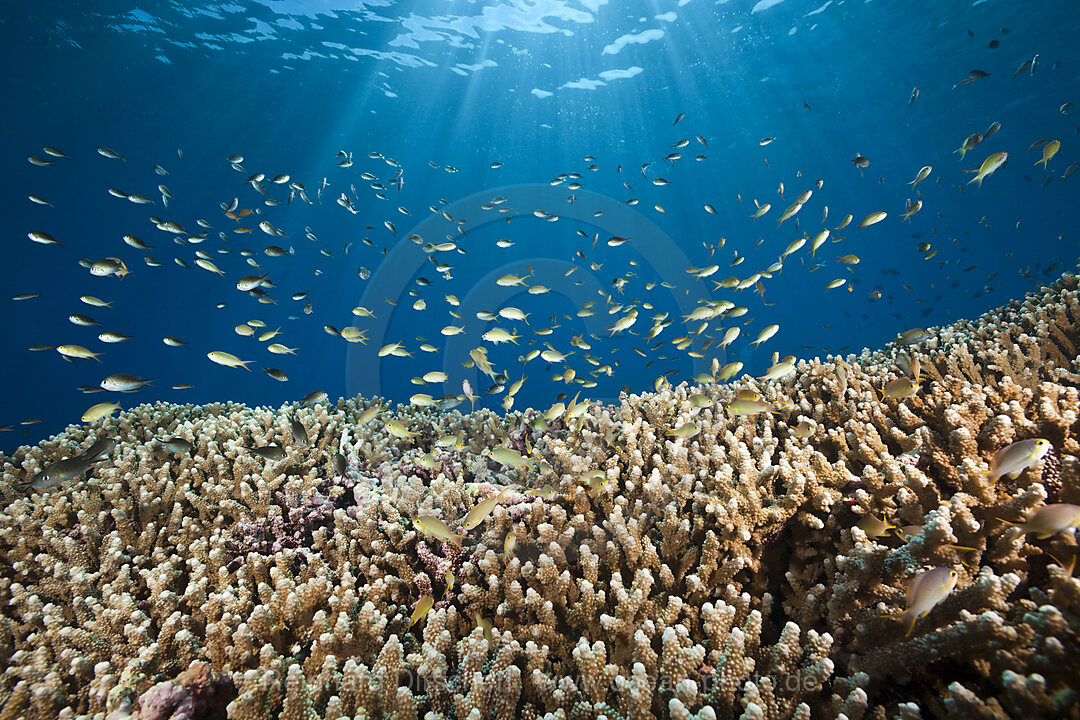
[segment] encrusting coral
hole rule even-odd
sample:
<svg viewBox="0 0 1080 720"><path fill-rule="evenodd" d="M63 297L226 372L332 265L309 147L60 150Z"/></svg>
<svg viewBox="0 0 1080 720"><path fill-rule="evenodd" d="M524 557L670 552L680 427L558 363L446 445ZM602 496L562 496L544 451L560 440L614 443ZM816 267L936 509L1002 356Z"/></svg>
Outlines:
<svg viewBox="0 0 1080 720"><path fill-rule="evenodd" d="M210 717L221 706L235 720L262 718L673 719L1080 718L1080 582L1072 575L1078 544L1069 532L1041 540L1012 527L1047 502L1080 502L1079 293L1077 279L1066 274L1057 284L978 320L940 329L924 344L800 364L787 381L670 388L590 409L577 421L537 422L535 411L500 416L399 408L392 416L418 435L414 443L381 429L390 411L361 427L356 422L372 400L282 407L143 405L1 457L0 569L0 718ZM44 490L22 488L46 464L74 455L108 434L116 449L85 478ZM911 578L932 567L956 571L956 588L907 630L897 619ZM991 482L984 474L995 451L1027 438L1046 438L1053 449L1018 477ZM509 492L458 547L418 533L411 520L434 515L457 532L471 507L505 489ZM914 397L880 400L875 391L917 361L924 381ZM758 390L777 412L736 417L725 408L739 390ZM513 471L482 452L508 442L542 461ZM173 435L192 442L192 454L178 456L153 439ZM273 443L287 449L281 461L264 460L244 448ZM425 594L435 601L425 618L409 628L410 613ZM289 430L295 415L310 439L299 446ZM667 433L690 421L699 431L686 440ZM872 517L897 529L882 533L859 521ZM463 440L463 447L435 447L447 433ZM595 489L580 476L595 469L605 476ZM705 393L713 403L688 402L692 393Z"/></svg>

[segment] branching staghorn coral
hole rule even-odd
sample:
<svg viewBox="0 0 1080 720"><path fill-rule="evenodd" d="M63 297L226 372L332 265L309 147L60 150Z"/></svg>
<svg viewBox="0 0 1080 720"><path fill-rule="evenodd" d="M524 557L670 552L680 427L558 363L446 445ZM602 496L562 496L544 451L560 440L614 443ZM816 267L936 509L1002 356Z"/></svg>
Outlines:
<svg viewBox="0 0 1080 720"><path fill-rule="evenodd" d="M1080 295L1075 277L1065 276L1056 285L984 317L937 330L923 347L891 347L854 357L803 361L786 381L670 388L590 409L576 421L538 425L535 413L447 413L402 407L357 424L378 399L282 407L143 405L1 457L0 570L0 718L119 718L180 697L193 672L231 679L228 718L700 718L786 718L1080 717L1080 582L1071 573L1079 549L1067 532L1041 540L1012 526L1049 502L1080 503L1080 459L1076 348L1080 342ZM24 482L51 462L75 455L106 435L118 441L107 462L62 487L25 491ZM886 616L905 610L907 584L924 569L954 569L958 585L905 635L905 624ZM990 480L983 474L996 452L1014 441L1045 437L1054 449L1015 479ZM459 547L418 533L411 520L433 515L459 533L468 510L504 488L507 495ZM910 398L881 400L875 393L917 359L924 373L920 391ZM724 406L750 387L781 407L775 414L734 416ZM546 460L513 470L482 453L501 444ZM194 444L191 455L174 454L153 439L176 436ZM264 460L245 449L273 443L286 449L284 460ZM411 628L408 620L421 595L431 593L435 606ZM418 434L413 442L393 437L383 426L391 417ZM288 425L295 415L310 439L296 446ZM700 431L678 439L668 432L691 421ZM460 437L462 448L435 446L446 434ZM581 476L599 470L604 480L593 488ZM689 403L694 392L710 397L712 404Z"/></svg>

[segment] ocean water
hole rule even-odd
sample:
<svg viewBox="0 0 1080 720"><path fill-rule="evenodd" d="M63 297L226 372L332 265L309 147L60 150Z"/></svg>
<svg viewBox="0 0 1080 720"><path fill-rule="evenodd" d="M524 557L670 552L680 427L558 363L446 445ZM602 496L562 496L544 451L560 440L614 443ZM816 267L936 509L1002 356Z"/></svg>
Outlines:
<svg viewBox="0 0 1080 720"><path fill-rule="evenodd" d="M265 0L261 2L36 4L0 12L4 64L2 312L0 322L6 383L0 406L4 450L59 432L97 402L235 402L275 406L322 389L333 398L361 393L407 404L413 394L458 395L468 379L485 407L500 408L507 394L468 363L470 350L482 346L510 384L525 376L513 408L548 407L561 395L613 401L622 389L649 390L664 372L674 384L731 361L760 376L778 355L805 358L880 346L908 328L938 326L1000 306L1076 266L1074 166L1080 153L1080 62L1074 40L1080 3L704 1L618 3L599 0L418 3ZM114 372L155 379L139 393L85 392ZM701 302L726 300L747 309L743 316L683 322ZM807 244L783 258L783 267L741 292L715 283L752 278L803 236ZM120 257L130 274L98 278L78 261ZM979 187L969 182L983 160L1004 150L1009 160ZM71 344L103 354L70 363L54 349L31 351L28 346ZM239 336L234 328L253 319L282 332L271 341ZM235 287L240 276L265 274L267 304ZM528 322L476 318L509 306L529 313ZM249 371L211 363L212 350L250 360ZM481 337L494 326L516 333L518 342L492 345ZM956 150L995 122L1001 129L962 157ZM348 343L325 327L365 329L367 344ZM778 225L781 214L807 189L814 192L796 216ZM561 363L527 356L548 347L570 355ZM1037 165L1045 140L1061 143L1045 169ZM379 356L380 348L399 341L412 357ZM880 223L858 231L859 221L876 210L889 213ZM196 251L207 253L222 275L195 266ZM109 187L154 200L142 205L109 194ZM96 337L106 329L134 337L111 345ZM31 243L30 232L47 232L63 246ZM773 323L778 333L756 348L749 342ZM419 385L412 380L434 370L448 381ZM627 331L610 329L634 309L639 317ZM901 223L906 201L919 199L922 210ZM832 235L813 255L810 240L824 228ZM664 313L671 324L650 340L646 335ZM497 278L529 275L521 286L501 287ZM102 323L86 328L68 320L75 312ZM734 326L742 335L723 350L718 341ZM153 248L147 253L124 243L132 234ZM83 294L110 302L108 309L85 305ZM295 349L295 354L270 354L270 341ZM264 254L270 244L293 250L280 258ZM910 184L927 164L934 169L916 189ZM262 368L282 369L289 380L274 381ZM424 244L454 243L454 249L426 252ZM181 224L182 235L159 229L167 220ZM755 201L772 209L754 221ZM716 266L707 278L687 271ZM989 74L965 85L973 69ZM284 235L260 231L264 220ZM166 335L189 344L169 348Z"/></svg>

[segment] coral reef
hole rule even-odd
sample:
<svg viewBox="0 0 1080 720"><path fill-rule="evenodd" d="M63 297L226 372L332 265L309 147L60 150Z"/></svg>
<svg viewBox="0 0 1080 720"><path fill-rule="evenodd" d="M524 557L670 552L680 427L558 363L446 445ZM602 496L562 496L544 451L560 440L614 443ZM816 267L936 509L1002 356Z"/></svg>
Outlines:
<svg viewBox="0 0 1080 720"><path fill-rule="evenodd" d="M222 706L233 720L262 718L675 719L1080 718L1080 582L1071 574L1079 548L1069 532L1041 540L1011 527L1047 502L1080 503L1079 371L1080 289L1070 274L1053 286L980 319L939 329L924 344L801 363L786 381L670 388L589 409L575 426L536 424L534 411L497 416L400 407L392 415L420 436L404 442L381 428L390 412L360 427L356 422L373 401L353 399L305 407L143 405L1 457L0 570L0 718L208 717ZM911 577L936 566L957 572L957 588L916 622L910 637L897 619ZM40 491L22 486L47 464L76 454L103 436L116 437L116 449L86 477ZM503 487L511 491L459 547L419 534L411 520L434 515L458 532L467 511ZM1054 449L1015 479L985 477L993 453L1016 440L1049 439ZM874 393L917 359L925 379L914 397L880 400ZM724 408L738 390L753 387L781 410L735 417ZM500 465L482 452L507 442L546 461L517 471ZM273 442L287 449L283 460L264 460L244 448ZM175 455L153 440L180 436L194 445L191 455ZM409 628L413 606L429 593L436 602L424 619ZM872 515L898 530L870 534L859 521ZM689 420L701 430L688 440L666 434ZM295 415L311 440L296 446L289 425ZM607 478L594 492L580 476L596 469ZM461 448L434 446L447 433L463 440ZM713 404L689 403L692 393L708 394Z"/></svg>

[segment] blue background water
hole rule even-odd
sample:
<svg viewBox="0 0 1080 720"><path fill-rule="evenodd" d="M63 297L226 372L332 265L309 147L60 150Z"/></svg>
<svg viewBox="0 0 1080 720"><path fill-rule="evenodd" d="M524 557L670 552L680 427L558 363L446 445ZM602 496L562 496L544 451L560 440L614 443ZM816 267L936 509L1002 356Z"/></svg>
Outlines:
<svg viewBox="0 0 1080 720"><path fill-rule="evenodd" d="M803 358L882 344L903 330L975 316L1054 278L1075 262L1075 181L1061 176L1078 159L1080 108L1063 114L1060 105L1080 99L1074 28L1080 26L1080 4L1072 2L760 2L613 3L546 0L530 3L267 2L212 4L45 3L3 12L4 97L2 162L4 387L0 425L44 419L0 436L4 449L59 431L94 403L237 401L272 406L322 388L332 395L378 392L403 403L414 393L459 392L463 376L481 391L490 382L460 365L488 327L471 313L508 303L531 313L529 324L498 321L521 334L521 345L492 348L491 358L512 380L528 375L515 407L544 406L581 386L555 381L541 358L522 367L517 358L547 340L583 378L592 367L569 338L595 331L588 354L616 368L582 397L614 398L622 386L647 389L660 372L677 369L676 382L693 376L717 351L710 347L698 363L670 343L690 330L677 316L702 298L729 299L750 309L740 319L714 323L697 342L749 320L723 361L742 360L751 374L764 372L774 351ZM764 269L796 238L838 225L847 212L856 220L811 260L808 246L787 258L782 275L764 281L764 294L714 289L711 281ZM224 158L243 154L246 173L289 174L314 196L324 176L330 182L320 204L268 206ZM438 253L454 270L446 282L406 236L419 226L430 243L450 232L468 254ZM238 252L248 247L276 285L266 306L234 288L237 277L256 273ZM156 378L153 389L130 395L78 392L115 371ZM241 219L254 233L240 236L218 206L235 198L289 234L275 239L258 231L255 216ZM634 330L608 338L611 322L598 288L622 302L646 301ZM256 317L298 354L278 357L232 328ZM180 245L147 218L175 219L194 233L198 217L215 226L204 244ZM289 382L210 363L212 349L287 371ZM510 294L493 280L510 272L525 276L528 263L550 295ZM965 172L999 149L1009 151L1010 162L977 190ZM128 278L94 278L76 260L123 257L132 271ZM904 225L898 220L918 169L929 163L935 171L920 187L925 208ZM69 364L54 351L28 352L34 344L80 344L105 355ZM372 327L368 346L351 345L324 332L322 325ZM776 227L780 212L819 178L824 182L794 221ZM1063 141L1047 172L1033 166L1042 151L1027 148L1040 137ZM997 120L1003 129L962 159L952 151ZM127 232L148 241L162 267L149 267L121 238ZM467 222L465 236L431 215L442 200ZM514 198L512 223L476 204L499 196ZM43 168L26 162L47 144L71 155ZM572 171L584 175L574 204L553 178ZM470 309L463 324L446 314L445 293L456 293ZM154 197L155 206L138 205L108 195L109 186ZM379 346L402 340L415 358L377 358ZM196 249L211 253L225 279L193 266ZM643 337L660 311L675 321L651 344ZM452 382L419 388L408 379L442 369ZM885 222L857 233L853 224L875 209L890 212ZM695 280L679 263L722 266L710 280ZM756 352L746 343L773 322L781 331ZM396 170L370 151L395 159L405 172L401 195L388 183ZM130 343L103 344L95 336L105 328L137 337ZM42 246L26 239L31 230L48 231L66 245ZM655 187L637 169L645 162L671 185ZM271 258L261 253L270 244L295 247L294 256ZM334 202L356 185L356 216ZM753 197L774 206L766 217L752 222ZM359 173L370 172L387 188L381 201ZM596 302L595 318L574 317L586 295ZM93 316L104 328L73 326L70 313ZM691 141L674 164L662 161L681 138ZM155 187L160 182L176 197L166 214ZM83 305L84 293L113 302L110 310ZM823 289L833 278L851 278L852 291ZM637 273L621 295L610 284L628 271ZM439 328L465 324L469 334L446 339ZM954 89L976 67L992 76ZM361 303L377 313L378 322L350 315ZM549 336L533 336L555 313L559 327ZM123 163L96 154L100 144L125 155ZM915 247L923 240L940 252L928 262ZM338 150L354 153L352 168L336 167ZM852 270L835 261L849 252L862 258ZM309 290L313 313L289 297ZM1037 53L1035 74L1012 72ZM265 183L272 197L287 200L287 187ZM631 236L631 244L609 249L610 235ZM702 243L727 242L711 261ZM872 162L862 173L850 161L858 152ZM165 334L184 339L191 347L165 347ZM557 223L536 218L536 208L561 216ZM417 335L442 349L421 353ZM47 198L55 207L31 204L29 193ZM11 301L21 292L41 293L37 300ZM428 309L412 310L415 289ZM735 250L747 260L729 268Z"/></svg>

